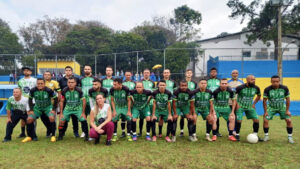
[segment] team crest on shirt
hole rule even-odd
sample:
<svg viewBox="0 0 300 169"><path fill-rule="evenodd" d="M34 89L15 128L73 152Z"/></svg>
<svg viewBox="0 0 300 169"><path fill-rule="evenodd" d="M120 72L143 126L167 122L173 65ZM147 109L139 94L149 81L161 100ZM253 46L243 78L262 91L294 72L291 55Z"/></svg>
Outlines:
<svg viewBox="0 0 300 169"><path fill-rule="evenodd" d="M255 93L255 91L252 91L251 94L254 95Z"/></svg>
<svg viewBox="0 0 300 169"><path fill-rule="evenodd" d="M205 95L205 99L208 99L210 97L207 95Z"/></svg>
<svg viewBox="0 0 300 169"><path fill-rule="evenodd" d="M47 99L48 97L48 95L44 95L44 99Z"/></svg>
<svg viewBox="0 0 300 169"><path fill-rule="evenodd" d="M53 87L53 83L49 83L49 86L52 87Z"/></svg>
<svg viewBox="0 0 300 169"><path fill-rule="evenodd" d="M125 97L125 93L121 93L123 94L120 96Z"/></svg>
<svg viewBox="0 0 300 169"><path fill-rule="evenodd" d="M75 94L74 97L77 98L79 97L78 94Z"/></svg>

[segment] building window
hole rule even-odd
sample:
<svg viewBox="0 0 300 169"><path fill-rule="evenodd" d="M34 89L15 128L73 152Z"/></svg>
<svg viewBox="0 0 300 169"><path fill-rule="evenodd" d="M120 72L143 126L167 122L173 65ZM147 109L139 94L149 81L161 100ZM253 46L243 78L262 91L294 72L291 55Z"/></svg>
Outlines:
<svg viewBox="0 0 300 169"><path fill-rule="evenodd" d="M242 57L251 57L251 51L242 51Z"/></svg>

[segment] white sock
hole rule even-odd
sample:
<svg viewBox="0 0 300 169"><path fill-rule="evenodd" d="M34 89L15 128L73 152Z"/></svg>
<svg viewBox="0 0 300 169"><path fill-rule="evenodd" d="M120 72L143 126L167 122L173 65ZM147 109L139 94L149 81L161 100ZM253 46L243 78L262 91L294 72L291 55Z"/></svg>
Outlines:
<svg viewBox="0 0 300 169"><path fill-rule="evenodd" d="M114 133L114 136L117 136L117 133Z"/></svg>
<svg viewBox="0 0 300 169"><path fill-rule="evenodd" d="M265 133L265 136L268 136L269 134L270 133Z"/></svg>
<svg viewBox="0 0 300 169"><path fill-rule="evenodd" d="M288 137L292 137L292 134L288 134Z"/></svg>
<svg viewBox="0 0 300 169"><path fill-rule="evenodd" d="M182 134L184 131L185 130L181 130Z"/></svg>
<svg viewBox="0 0 300 169"><path fill-rule="evenodd" d="M149 136L150 136L150 133L147 132L146 135Z"/></svg>
<svg viewBox="0 0 300 169"><path fill-rule="evenodd" d="M257 136L258 133L254 132L253 134L255 134Z"/></svg>
<svg viewBox="0 0 300 169"><path fill-rule="evenodd" d="M134 132L133 135L136 135L136 132Z"/></svg>

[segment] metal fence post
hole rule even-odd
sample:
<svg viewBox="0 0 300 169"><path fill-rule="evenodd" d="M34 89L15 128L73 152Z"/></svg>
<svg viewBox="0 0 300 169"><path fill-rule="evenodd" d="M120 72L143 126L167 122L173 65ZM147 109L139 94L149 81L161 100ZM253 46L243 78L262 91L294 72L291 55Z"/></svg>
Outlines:
<svg viewBox="0 0 300 169"><path fill-rule="evenodd" d="M164 61L163 65L165 71L165 65L166 57L165 59L166 55L166 49L164 49L164 54L163 52L164 58L163 63Z"/></svg>
<svg viewBox="0 0 300 169"><path fill-rule="evenodd" d="M244 79L244 57L243 54L242 54L242 58L241 58L242 59L242 62L241 62L241 74L242 74L242 80ZM243 49L242 50L243 51ZM243 53L243 52L242 53Z"/></svg>
<svg viewBox="0 0 300 169"><path fill-rule="evenodd" d="M14 71L15 73L13 77L14 81L14 85L16 83L17 73L17 61L16 56L15 54L14 63L14 68L15 70Z"/></svg>
<svg viewBox="0 0 300 169"><path fill-rule="evenodd" d="M137 61L137 72L139 75L139 66L138 62L139 56L139 52L137 51L136 59Z"/></svg>
<svg viewBox="0 0 300 169"><path fill-rule="evenodd" d="M114 73L116 77L116 53L114 53Z"/></svg>
<svg viewBox="0 0 300 169"><path fill-rule="evenodd" d="M37 77L37 58L35 53L34 57L35 67L35 77Z"/></svg>
<svg viewBox="0 0 300 169"><path fill-rule="evenodd" d="M97 64L96 55L94 56L95 64L95 77L98 77L96 76L97 74Z"/></svg>
<svg viewBox="0 0 300 169"><path fill-rule="evenodd" d="M57 81L58 71L58 64L57 55L55 57L57 58L55 60L56 64L56 68L55 75L56 73L55 77Z"/></svg>

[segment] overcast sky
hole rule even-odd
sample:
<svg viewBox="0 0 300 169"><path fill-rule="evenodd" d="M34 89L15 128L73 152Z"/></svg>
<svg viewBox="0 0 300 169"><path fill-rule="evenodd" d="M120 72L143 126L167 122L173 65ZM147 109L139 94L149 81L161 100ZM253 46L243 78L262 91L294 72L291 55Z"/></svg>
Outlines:
<svg viewBox="0 0 300 169"><path fill-rule="evenodd" d="M151 20L152 17L157 16L170 16L174 8L186 4L190 7L202 13L201 34L202 39L213 37L223 32L227 32L232 33L240 31L245 25L240 25L240 19L234 20L228 17L231 11L226 5L227 0L0 0L0 18L8 22L13 31L16 32L20 26L27 25L46 15L52 18L55 17L64 17L69 19L73 23L79 20L98 20L102 22L115 30L120 30L127 31L147 20ZM247 2L252 0L243 0Z"/></svg>

